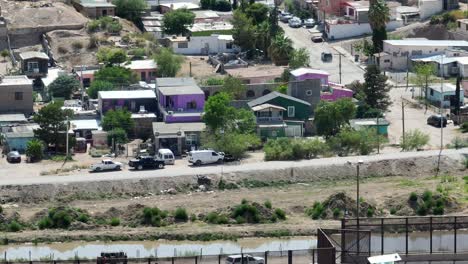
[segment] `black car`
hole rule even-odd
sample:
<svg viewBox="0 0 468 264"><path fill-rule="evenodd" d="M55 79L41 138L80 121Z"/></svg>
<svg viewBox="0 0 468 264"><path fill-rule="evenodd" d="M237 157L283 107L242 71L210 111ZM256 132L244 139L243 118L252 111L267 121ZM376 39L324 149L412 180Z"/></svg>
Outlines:
<svg viewBox="0 0 468 264"><path fill-rule="evenodd" d="M447 119L443 116L439 115L431 115L427 120L427 124L430 125L437 127L441 127L441 124L444 127L446 127L447 123Z"/></svg>
<svg viewBox="0 0 468 264"><path fill-rule="evenodd" d="M155 159L154 157L148 156L141 156L131 160L129 162L129 167L131 167L137 170L148 169L155 169L155 168L159 169L163 169L165 165L164 161L162 160Z"/></svg>

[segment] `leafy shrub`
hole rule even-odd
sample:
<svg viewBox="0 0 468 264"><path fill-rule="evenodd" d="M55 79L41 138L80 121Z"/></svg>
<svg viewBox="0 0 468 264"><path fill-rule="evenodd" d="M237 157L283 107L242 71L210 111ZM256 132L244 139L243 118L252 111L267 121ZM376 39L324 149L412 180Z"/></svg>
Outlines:
<svg viewBox="0 0 468 264"><path fill-rule="evenodd" d="M418 196L415 192L411 192L409 199L409 200L414 202L417 201L418 197Z"/></svg>
<svg viewBox="0 0 468 264"><path fill-rule="evenodd" d="M188 214L185 208L180 207L175 210L174 215L175 220L178 221L184 222L188 221Z"/></svg>
<svg viewBox="0 0 468 264"><path fill-rule="evenodd" d="M221 215L216 212L211 212L205 217L205 221L211 224L227 224L228 222L228 217L225 215Z"/></svg>
<svg viewBox="0 0 468 264"><path fill-rule="evenodd" d="M403 151L408 151L421 149L424 146L429 142L429 134L424 133L417 129L405 133L404 141L402 136L400 139L400 147L401 147Z"/></svg>
<svg viewBox="0 0 468 264"><path fill-rule="evenodd" d="M19 223L15 221L11 221L8 225L8 228L7 228L9 232L17 232L21 230L22 228L21 224L19 224Z"/></svg>
<svg viewBox="0 0 468 264"><path fill-rule="evenodd" d="M306 214L315 220L318 219L323 218L326 216L325 213L325 209L322 203L318 202L315 202L312 208L308 208L306 211Z"/></svg>
<svg viewBox="0 0 468 264"><path fill-rule="evenodd" d="M277 218L281 220L285 220L286 219L286 215L285 211L279 208L276 208L274 212L274 214Z"/></svg>
<svg viewBox="0 0 468 264"><path fill-rule="evenodd" d="M72 44L72 48L75 50L81 50L83 48L83 44L79 41L74 41Z"/></svg>
<svg viewBox="0 0 468 264"><path fill-rule="evenodd" d="M277 138L279 139L268 140L264 147L265 155L265 160L297 160L307 158L314 158L321 154L325 154L328 150L327 145L319 139L299 139L281 138Z"/></svg>
<svg viewBox="0 0 468 264"><path fill-rule="evenodd" d="M223 85L224 83L224 79L222 78L211 77L209 78L205 81L205 85L210 86L214 86Z"/></svg>
<svg viewBox="0 0 468 264"><path fill-rule="evenodd" d="M422 198L424 202L428 202L432 200L433 196L432 192L428 190L425 190L423 193Z"/></svg>
<svg viewBox="0 0 468 264"><path fill-rule="evenodd" d="M195 222L197 220L197 216L195 214L191 214L190 216L190 220L191 222Z"/></svg>
<svg viewBox="0 0 468 264"><path fill-rule="evenodd" d="M3 208L4 207L0 206L0 214L3 213Z"/></svg>
<svg viewBox="0 0 468 264"><path fill-rule="evenodd" d="M246 223L246 222L245 218L241 216L237 216L235 219L237 224L242 224Z"/></svg>
<svg viewBox="0 0 468 264"><path fill-rule="evenodd" d="M120 224L120 219L116 217L113 217L110 221L110 225L113 226L119 226Z"/></svg>
<svg viewBox="0 0 468 264"><path fill-rule="evenodd" d="M159 227L165 224L164 220L167 216L167 212L163 211L156 207L150 208L152 207L145 207L143 210L143 224L155 226Z"/></svg>
<svg viewBox="0 0 468 264"><path fill-rule="evenodd" d="M37 224L40 229L53 228L60 228L65 229L69 227L72 222L76 221L87 222L89 219L88 215L81 210L82 209L77 209L69 207L58 207L54 208L50 208L48 214L41 219L39 221Z"/></svg>
<svg viewBox="0 0 468 264"><path fill-rule="evenodd" d="M225 12L231 11L231 7L232 9L230 2L225 0L217 0L214 5L212 10Z"/></svg>
<svg viewBox="0 0 468 264"><path fill-rule="evenodd" d="M237 189L240 187L236 184L231 182L227 183L221 178L218 183L218 189L221 190L228 190Z"/></svg>
<svg viewBox="0 0 468 264"><path fill-rule="evenodd" d="M107 25L107 31L110 33L115 33L113 34L119 33L122 29L123 28L121 24L118 22L113 22Z"/></svg>
<svg viewBox="0 0 468 264"><path fill-rule="evenodd" d="M369 207L370 208L368 208L366 213L367 217L373 217L375 212L374 213L374 209Z"/></svg>
<svg viewBox="0 0 468 264"><path fill-rule="evenodd" d="M390 214L393 215L394 215L398 212L397 211L395 208L391 208L390 210Z"/></svg>
<svg viewBox="0 0 468 264"><path fill-rule="evenodd" d="M341 210L338 208L334 208L333 211L333 218L338 219L341 215Z"/></svg>
<svg viewBox="0 0 468 264"><path fill-rule="evenodd" d="M423 203L424 204L419 205L416 211L416 212L419 216L423 216L427 215L428 211L428 210L427 206Z"/></svg>
<svg viewBox="0 0 468 264"><path fill-rule="evenodd" d="M258 211L256 207L250 204L245 200L243 199L242 203L234 208L232 215L232 219L233 218L237 219L239 217L243 218L245 222L250 223L259 223L260 221L260 216Z"/></svg>
<svg viewBox="0 0 468 264"><path fill-rule="evenodd" d="M68 53L68 49L64 48L66 47L60 46L58 48L58 52L62 54Z"/></svg>
<svg viewBox="0 0 468 264"><path fill-rule="evenodd" d="M467 133L468 131L468 121L465 122L460 125L460 130L461 128L462 133Z"/></svg>
<svg viewBox="0 0 468 264"><path fill-rule="evenodd" d="M468 138L464 138L456 136L447 147L450 148L452 148L459 149L468 147Z"/></svg>
<svg viewBox="0 0 468 264"><path fill-rule="evenodd" d="M270 200L266 200L264 203L264 206L269 209L273 208L272 207L272 204Z"/></svg>
<svg viewBox="0 0 468 264"><path fill-rule="evenodd" d="M433 214L436 215L444 215L444 207L440 206L436 206L438 207L433 208Z"/></svg>
<svg viewBox="0 0 468 264"><path fill-rule="evenodd" d="M93 33L98 31L100 27L100 22L97 20L94 20L90 21L87 25L87 30L89 33Z"/></svg>
<svg viewBox="0 0 468 264"><path fill-rule="evenodd" d="M87 223L89 220L89 216L86 214L80 214L77 219L79 222Z"/></svg>
<svg viewBox="0 0 468 264"><path fill-rule="evenodd" d="M87 47L88 49L92 49L97 48L98 43L98 39L95 35L91 35L89 39L88 45Z"/></svg>

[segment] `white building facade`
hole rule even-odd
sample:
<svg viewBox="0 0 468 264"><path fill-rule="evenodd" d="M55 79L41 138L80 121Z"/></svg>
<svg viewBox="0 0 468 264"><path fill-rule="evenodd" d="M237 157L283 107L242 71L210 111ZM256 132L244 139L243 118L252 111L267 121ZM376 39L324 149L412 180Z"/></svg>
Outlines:
<svg viewBox="0 0 468 264"><path fill-rule="evenodd" d="M234 44L234 40L232 35L212 35L210 36L181 37L174 37L169 39L169 44L175 53L187 55L204 55L222 53L232 53L239 52L240 48Z"/></svg>

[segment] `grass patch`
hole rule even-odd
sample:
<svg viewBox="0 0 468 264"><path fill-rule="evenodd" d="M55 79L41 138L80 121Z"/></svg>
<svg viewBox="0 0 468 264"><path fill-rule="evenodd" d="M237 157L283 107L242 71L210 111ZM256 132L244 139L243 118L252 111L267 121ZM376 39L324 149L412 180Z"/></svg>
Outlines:
<svg viewBox="0 0 468 264"><path fill-rule="evenodd" d="M414 180L406 179L401 180L398 184L399 187L417 187L422 185L418 182Z"/></svg>

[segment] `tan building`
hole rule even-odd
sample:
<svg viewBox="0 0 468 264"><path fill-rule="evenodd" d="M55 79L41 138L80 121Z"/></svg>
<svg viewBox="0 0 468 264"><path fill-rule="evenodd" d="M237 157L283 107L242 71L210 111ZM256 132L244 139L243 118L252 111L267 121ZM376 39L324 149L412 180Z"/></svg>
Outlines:
<svg viewBox="0 0 468 264"><path fill-rule="evenodd" d="M33 82L25 76L21 75L22 76L6 76L1 79L0 84L0 114L9 113L22 113L29 117L33 111Z"/></svg>
<svg viewBox="0 0 468 264"><path fill-rule="evenodd" d="M86 16L93 19L98 18L104 16L115 16L115 7L116 6L111 3L104 0L75 0L73 3L74 7L81 13L85 16Z"/></svg>

